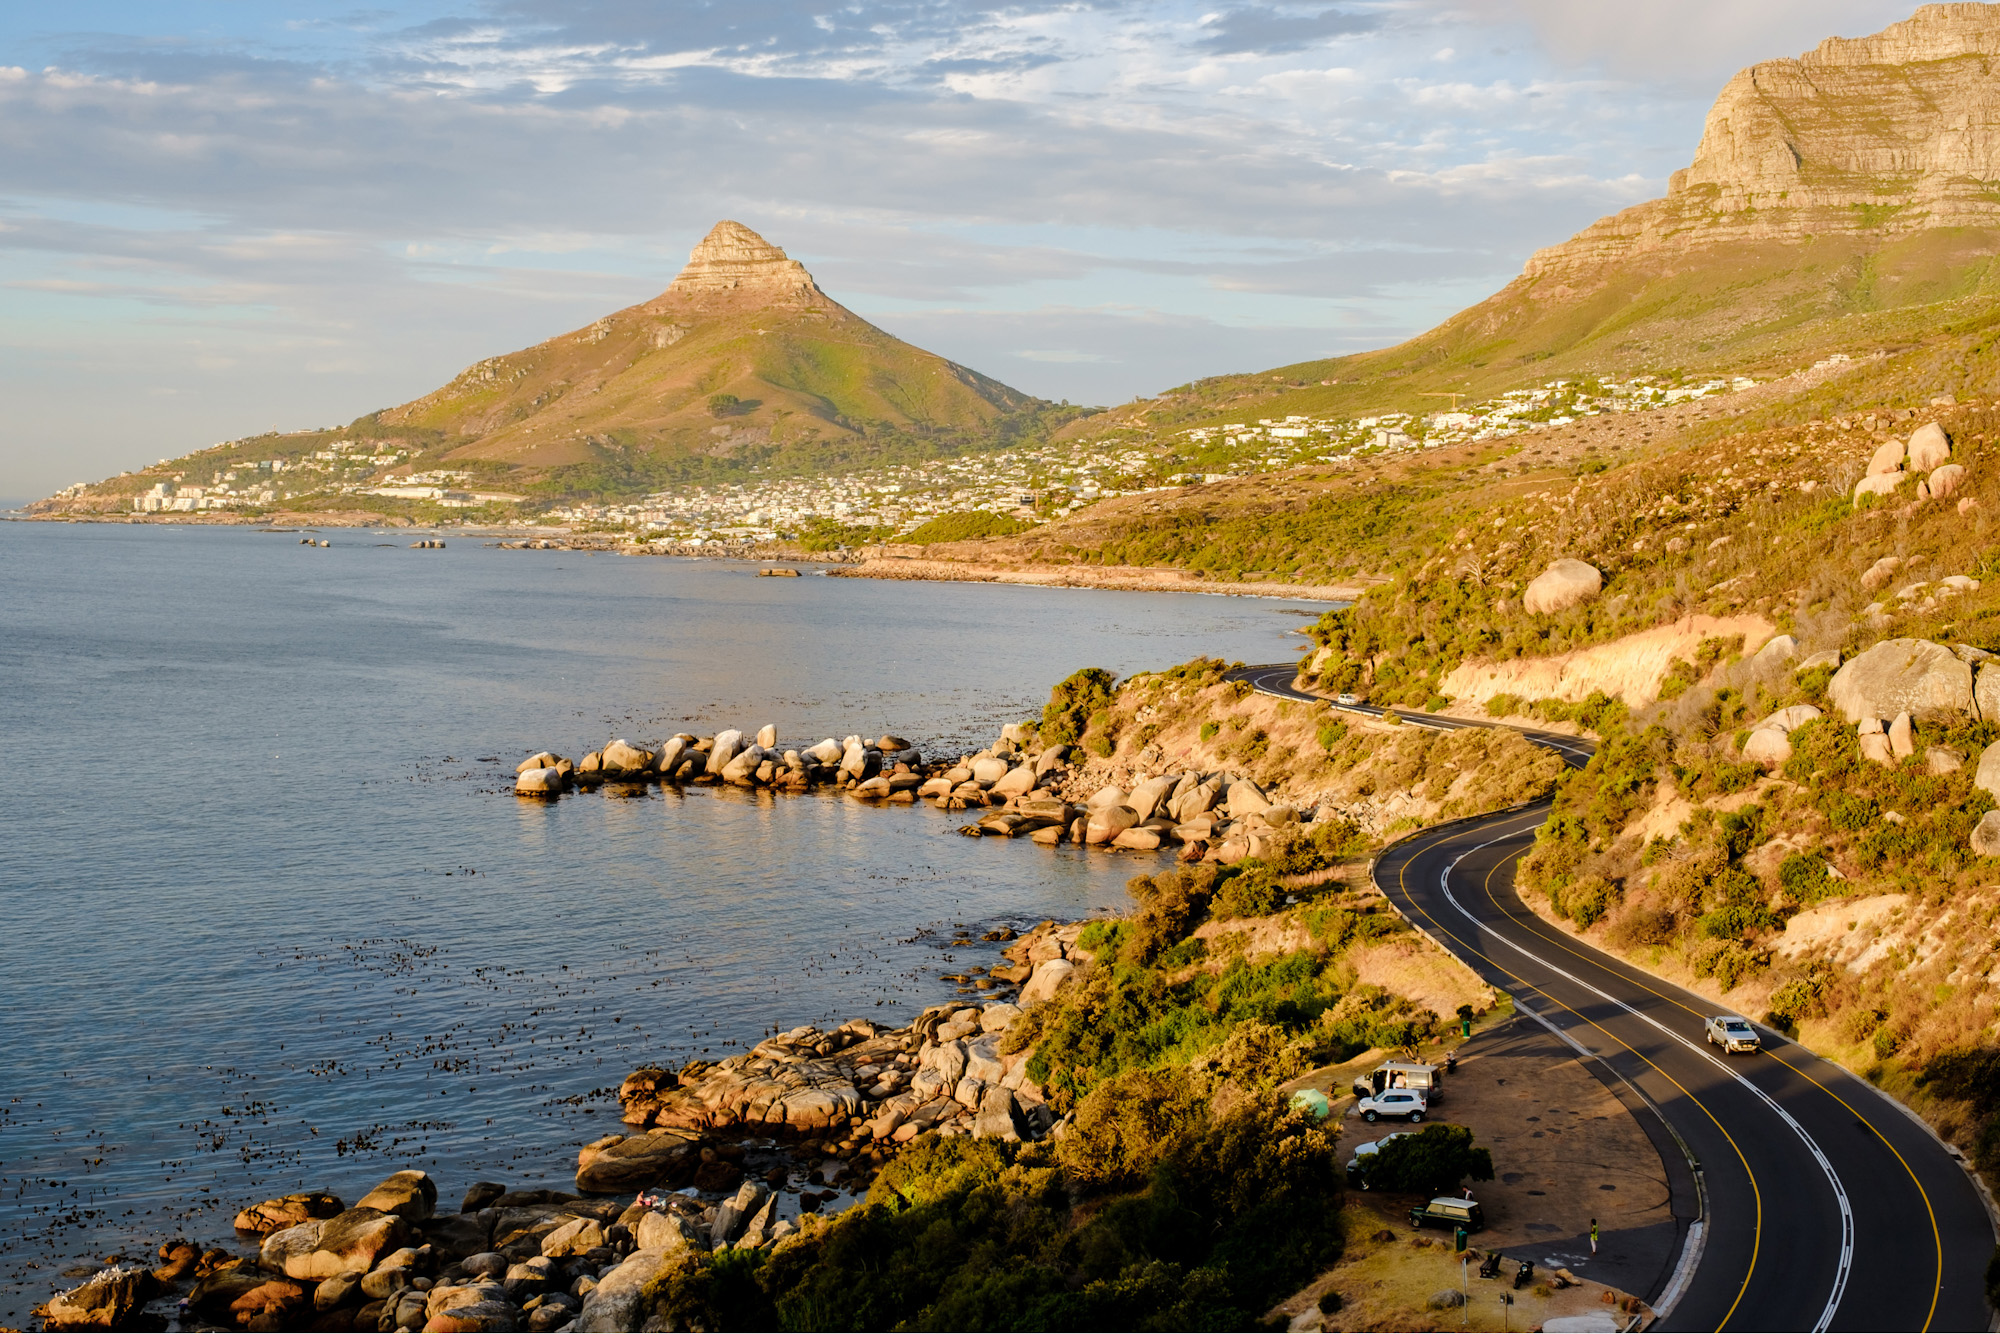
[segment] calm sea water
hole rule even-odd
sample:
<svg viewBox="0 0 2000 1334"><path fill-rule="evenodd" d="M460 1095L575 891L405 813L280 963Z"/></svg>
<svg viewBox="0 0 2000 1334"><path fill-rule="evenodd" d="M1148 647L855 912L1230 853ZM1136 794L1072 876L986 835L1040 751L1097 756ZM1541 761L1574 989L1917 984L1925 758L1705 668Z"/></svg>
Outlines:
<svg viewBox="0 0 2000 1334"><path fill-rule="evenodd" d="M285 1190L324 1185L352 1199L391 1169L422 1166L452 1199L475 1179L565 1185L579 1144L616 1126L614 1087L633 1066L751 1042L773 1027L867 1015L898 1021L951 993L937 973L989 957L947 947L957 925L1023 924L1121 904L1133 859L955 836L962 816L710 789L525 804L509 793L513 763L542 746L575 756L607 739L774 723L788 743L889 730L952 753L987 743L1004 721L1037 713L1052 683L1081 665L1131 672L1204 654L1259 662L1296 655L1303 620L1264 600L833 579L759 580L753 566L493 549L455 537L444 552L408 550L412 535L333 531L329 550L243 529L0 524L0 736L6 743L0 937L0 1322L22 1322L68 1264L179 1234L223 1240L240 1205Z"/></svg>

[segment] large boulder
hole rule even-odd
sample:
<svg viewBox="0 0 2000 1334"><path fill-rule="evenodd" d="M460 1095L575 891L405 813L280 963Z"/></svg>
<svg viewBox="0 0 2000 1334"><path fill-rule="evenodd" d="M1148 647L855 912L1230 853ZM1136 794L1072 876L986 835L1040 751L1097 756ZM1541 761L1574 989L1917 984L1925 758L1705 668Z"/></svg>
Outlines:
<svg viewBox="0 0 2000 1334"><path fill-rule="evenodd" d="M1032 768L1024 764L1010 770L994 784L991 791L1002 796L1013 797L1024 795L1035 787L1037 776Z"/></svg>
<svg viewBox="0 0 2000 1334"><path fill-rule="evenodd" d="M1754 655L1753 661L1773 661L1790 660L1796 657L1798 646L1795 637L1788 634L1781 634L1771 637Z"/></svg>
<svg viewBox="0 0 2000 1334"><path fill-rule="evenodd" d="M344 1211L346 1207L338 1197L326 1191L303 1191L265 1201L240 1211L233 1222L237 1231L264 1234L292 1227L311 1220L331 1218Z"/></svg>
<svg viewBox="0 0 2000 1334"><path fill-rule="evenodd" d="M976 758L971 765L972 780L981 786L990 788L1006 776L1012 767L1007 760L989 755Z"/></svg>
<svg viewBox="0 0 2000 1334"><path fill-rule="evenodd" d="M718 1207L710 1228L710 1246L719 1249L737 1239L750 1220L763 1206L770 1195L769 1187L759 1181L745 1181L733 1197Z"/></svg>
<svg viewBox="0 0 2000 1334"><path fill-rule="evenodd" d="M1013 1092L1003 1087L987 1087L981 1095L973 1122L973 1134L978 1137L1017 1141L1021 1138L1016 1119L1016 1104Z"/></svg>
<svg viewBox="0 0 2000 1334"><path fill-rule="evenodd" d="M1864 590L1872 592L1886 585L1894 576L1903 563L1901 557L1885 556L1874 562L1862 575L1859 581Z"/></svg>
<svg viewBox="0 0 2000 1334"><path fill-rule="evenodd" d="M617 739L608 744L602 751L602 769L615 772L632 772L646 770L653 766L657 758L655 754L634 746L622 739Z"/></svg>
<svg viewBox="0 0 2000 1334"><path fill-rule="evenodd" d="M559 767L560 757L551 752L543 751L530 756L517 765L515 772L518 775L531 769Z"/></svg>
<svg viewBox="0 0 2000 1334"><path fill-rule="evenodd" d="M1793 748L1786 731L1773 727L1763 727L1754 730L1744 744L1742 753L1747 761L1758 764L1767 769L1777 769L1792 757Z"/></svg>
<svg viewBox="0 0 2000 1334"><path fill-rule="evenodd" d="M59 1329L122 1329L130 1327L130 1322L152 1292L149 1272L137 1266L118 1266L101 1271L79 1286L51 1298L46 1306L49 1326Z"/></svg>
<svg viewBox="0 0 2000 1334"><path fill-rule="evenodd" d="M1570 558L1553 561L1543 573L1530 582L1523 596L1523 608L1532 614L1552 614L1580 604L1596 596L1602 590L1603 580L1601 573L1588 563Z"/></svg>
<svg viewBox="0 0 2000 1334"><path fill-rule="evenodd" d="M609 1334L639 1329L642 1322L640 1309L643 1290L666 1266L681 1258L659 1250L641 1249L635 1251L601 1280L585 1297L583 1307L574 1324L574 1330L591 1334Z"/></svg>
<svg viewBox="0 0 2000 1334"><path fill-rule="evenodd" d="M564 783L561 771L553 767L526 769L517 775L515 791L518 795L544 797L559 795L563 789Z"/></svg>
<svg viewBox="0 0 2000 1334"><path fill-rule="evenodd" d="M448 1309L428 1318L423 1327L424 1334L508 1334L519 1329L520 1309L506 1300L490 1300Z"/></svg>
<svg viewBox="0 0 2000 1334"><path fill-rule="evenodd" d="M1823 716L1820 710L1811 705L1797 704L1775 711L1756 724L1757 728L1774 728L1787 733L1811 721L1819 719Z"/></svg>
<svg viewBox="0 0 2000 1334"><path fill-rule="evenodd" d="M1136 784L1127 803L1138 813L1142 821L1148 820L1161 813L1166 797L1179 786L1180 775L1166 775L1149 779Z"/></svg>
<svg viewBox="0 0 2000 1334"><path fill-rule="evenodd" d="M1896 473L1901 471L1906 452L1905 444L1901 441L1892 439L1879 446L1872 456L1866 470L1868 476L1878 476Z"/></svg>
<svg viewBox="0 0 2000 1334"><path fill-rule="evenodd" d="M267 1236L260 1246L258 1262L261 1267L272 1272L303 1276L308 1268L308 1259L317 1249L328 1219L313 1219L279 1230Z"/></svg>
<svg viewBox="0 0 2000 1334"><path fill-rule="evenodd" d="M636 1249L655 1251L666 1257L691 1255L704 1248L696 1229L688 1220L675 1214L647 1211L632 1230Z"/></svg>
<svg viewBox="0 0 2000 1334"><path fill-rule="evenodd" d="M1975 854L1985 857L2000 856L2000 810L1986 812L1970 834L1970 847Z"/></svg>
<svg viewBox="0 0 2000 1334"><path fill-rule="evenodd" d="M271 1281L271 1275L258 1267L243 1265L212 1272L198 1279L188 1296L189 1309L192 1314L220 1321L229 1321L231 1308L238 1300Z"/></svg>
<svg viewBox="0 0 2000 1334"><path fill-rule="evenodd" d="M1048 959L1037 965L1032 976L1020 994L1019 1003L1025 1008L1050 999L1071 979L1076 967L1065 959Z"/></svg>
<svg viewBox="0 0 2000 1334"><path fill-rule="evenodd" d="M294 1239L283 1247L282 1270L290 1278L321 1280L352 1270L371 1271L380 1257L402 1247L409 1238L409 1226L402 1217L359 1206L328 1220L314 1222L276 1234L265 1243L267 1255L280 1238L290 1238L306 1229L318 1229L311 1251L302 1251Z"/></svg>
<svg viewBox="0 0 2000 1334"><path fill-rule="evenodd" d="M1239 779L1228 786L1226 805L1231 818L1241 818L1248 815L1265 813L1272 809L1272 803L1256 784L1247 779Z"/></svg>
<svg viewBox="0 0 2000 1334"><path fill-rule="evenodd" d="M424 1171L404 1170L392 1174L357 1202L356 1209L374 1209L386 1214L394 1214L410 1222L419 1222L430 1217L435 1208L437 1194L435 1182Z"/></svg>
<svg viewBox="0 0 2000 1334"><path fill-rule="evenodd" d="M1952 463L1941 466L1932 471L1928 479L1928 484L1933 498L1940 499L1947 498L1956 492L1964 481L1966 470L1962 465Z"/></svg>
<svg viewBox="0 0 2000 1334"><path fill-rule="evenodd" d="M581 1166L576 1176L577 1190L588 1193L626 1194L663 1182L676 1183L691 1175L699 1161L699 1140L675 1130L663 1129L644 1135L636 1135L606 1147Z"/></svg>
<svg viewBox="0 0 2000 1334"><path fill-rule="evenodd" d="M1987 746L1981 753L1975 770L1974 785L2000 799L2000 741Z"/></svg>
<svg viewBox="0 0 2000 1334"><path fill-rule="evenodd" d="M1903 712L1919 715L1929 711L1950 710L1969 713L1974 710L1972 669L1944 646L1918 639L1893 639L1880 642L1843 665L1828 685L1828 697L1846 720L1859 723L1863 718L1891 718Z"/></svg>
<svg viewBox="0 0 2000 1334"><path fill-rule="evenodd" d="M542 1238L540 1250L543 1256L556 1258L582 1255L607 1243L603 1225L594 1218L573 1218Z"/></svg>
<svg viewBox="0 0 2000 1334"><path fill-rule="evenodd" d="M1121 805L1094 809L1088 814L1084 841L1089 844L1102 844L1111 842L1128 829L1139 824L1139 817L1131 807Z"/></svg>
<svg viewBox="0 0 2000 1334"><path fill-rule="evenodd" d="M743 733L738 729L727 729L717 734L709 755L708 772L719 774L727 764L743 747Z"/></svg>
<svg viewBox="0 0 2000 1334"><path fill-rule="evenodd" d="M1907 450L1909 469L1914 472L1929 472L1947 463L1951 457L1951 446L1945 433L1935 421L1918 428L1909 439Z"/></svg>
<svg viewBox="0 0 2000 1334"><path fill-rule="evenodd" d="M1987 722L2000 721L2000 664L1987 663L1979 666L1974 692L1975 709L1979 717Z"/></svg>
<svg viewBox="0 0 2000 1334"><path fill-rule="evenodd" d="M1858 504L1863 496L1891 496L1909 475L1898 471L1881 474L1872 474L1864 477L1857 483L1852 494L1853 500Z"/></svg>

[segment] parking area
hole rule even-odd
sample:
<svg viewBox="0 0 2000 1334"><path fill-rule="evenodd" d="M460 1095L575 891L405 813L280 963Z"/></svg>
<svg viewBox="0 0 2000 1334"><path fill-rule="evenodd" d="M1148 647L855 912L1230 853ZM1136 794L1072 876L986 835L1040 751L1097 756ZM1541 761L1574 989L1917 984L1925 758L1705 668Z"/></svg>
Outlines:
<svg viewBox="0 0 2000 1334"><path fill-rule="evenodd" d="M1532 1262L1540 1273L1560 1268L1619 1293L1653 1296L1663 1287L1677 1259L1685 1226L1696 1214L1693 1180L1659 1118L1621 1084L1606 1082L1569 1047L1528 1017L1515 1015L1484 1029L1457 1047L1458 1063L1429 1119L1468 1126L1493 1155L1497 1180L1471 1184L1488 1226L1471 1239L1474 1246ZM1406 1210L1419 1199L1357 1191L1351 1199L1350 1255L1342 1267L1355 1268L1372 1252L1407 1251L1394 1265L1372 1264L1393 1289L1403 1273L1423 1291L1378 1293L1378 1299L1414 1303L1409 1312L1424 1310L1444 1269L1456 1275L1448 1233L1429 1233L1437 1248L1411 1247ZM1351 1081L1380 1063L1377 1057L1315 1072L1295 1084L1328 1093L1342 1122L1340 1149L1343 1162L1357 1144L1410 1127L1400 1122L1365 1123L1352 1116ZM1510 1262L1499 1281L1472 1279L1475 1314L1483 1291L1494 1329L1503 1315L1497 1296L1515 1270ZM1371 1241L1354 1233L1364 1219L1368 1235L1387 1229L1394 1242ZM1592 1218L1599 1226L1599 1248L1593 1256L1589 1235ZM1423 1054L1423 1060L1443 1060L1441 1050Z"/></svg>

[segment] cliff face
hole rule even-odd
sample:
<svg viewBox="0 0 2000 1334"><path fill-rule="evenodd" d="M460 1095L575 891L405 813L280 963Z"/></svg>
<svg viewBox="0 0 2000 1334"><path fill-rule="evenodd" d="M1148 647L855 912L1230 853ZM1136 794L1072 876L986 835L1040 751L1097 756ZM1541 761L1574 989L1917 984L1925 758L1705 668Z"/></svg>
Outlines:
<svg viewBox="0 0 2000 1334"><path fill-rule="evenodd" d="M1570 240L1533 256L1523 276L1531 277L1589 267L1648 251L1687 249L1729 242L1851 235L1888 236L1944 227L2000 226L2000 4L1953 3L1923 6L1910 19L1864 39L1830 38L1802 57L1762 62L1736 74L1716 100L1692 164L1672 176L1668 195L1601 220Z"/></svg>

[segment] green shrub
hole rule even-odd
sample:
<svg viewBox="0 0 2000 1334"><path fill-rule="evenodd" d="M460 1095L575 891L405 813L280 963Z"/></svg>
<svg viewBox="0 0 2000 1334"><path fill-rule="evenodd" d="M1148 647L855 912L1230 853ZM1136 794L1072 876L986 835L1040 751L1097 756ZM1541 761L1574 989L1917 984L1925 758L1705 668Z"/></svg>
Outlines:
<svg viewBox="0 0 2000 1334"><path fill-rule="evenodd" d="M1495 1178L1490 1150L1473 1145L1473 1133L1468 1127L1434 1122L1420 1132L1401 1136L1361 1159L1361 1174L1368 1188L1433 1195L1455 1190L1466 1180L1489 1181Z"/></svg>
<svg viewBox="0 0 2000 1334"><path fill-rule="evenodd" d="M1085 668L1073 673L1055 686L1042 716L1041 733L1043 744L1048 746L1074 744L1081 741L1092 717L1112 703L1115 676L1101 668Z"/></svg>
<svg viewBox="0 0 2000 1334"><path fill-rule="evenodd" d="M1522 715L1525 704L1519 696L1503 692L1493 696L1487 701L1486 710L1489 717L1497 718Z"/></svg>
<svg viewBox="0 0 2000 1334"><path fill-rule="evenodd" d="M1037 525L1010 516L984 511L951 512L934 518L895 541L905 543L940 543L1015 535L1032 529Z"/></svg>
<svg viewBox="0 0 2000 1334"><path fill-rule="evenodd" d="M1663 677L1658 693L1658 698L1663 701L1670 701L1680 698L1699 679L1700 674L1695 665L1683 659L1676 658L1670 662L1668 670Z"/></svg>
<svg viewBox="0 0 2000 1334"><path fill-rule="evenodd" d="M1347 723L1338 719L1330 719L1320 724L1317 730L1317 740L1323 751L1330 752L1349 735Z"/></svg>
<svg viewBox="0 0 2000 1334"><path fill-rule="evenodd" d="M1832 983L1831 972L1824 964L1815 964L1805 973L1778 986L1770 996L1770 1013L1786 1026L1793 1026L1802 1020L1822 1017L1826 1012L1826 999Z"/></svg>
<svg viewBox="0 0 2000 1334"><path fill-rule="evenodd" d="M1222 883L1213 900L1213 913L1219 919L1268 916L1283 904L1288 892L1269 865L1260 861L1249 861L1232 868L1237 872Z"/></svg>
<svg viewBox="0 0 2000 1334"><path fill-rule="evenodd" d="M1690 963L1698 976L1715 978L1725 991L1732 990L1744 981L1762 971L1768 965L1765 957L1739 941L1710 939L1697 946L1690 957Z"/></svg>
<svg viewBox="0 0 2000 1334"><path fill-rule="evenodd" d="M1587 929L1603 918L1619 897L1618 889L1599 874L1587 874L1570 885L1551 891L1551 905L1559 917L1574 920L1580 928Z"/></svg>
<svg viewBox="0 0 2000 1334"><path fill-rule="evenodd" d="M1209 742L1216 736L1220 729L1220 724L1212 720L1203 723L1199 730L1200 741Z"/></svg>
<svg viewBox="0 0 2000 1334"><path fill-rule="evenodd" d="M1077 1104L1070 1133L1056 1145L1056 1160L1089 1189L1131 1188L1144 1182L1182 1137L1199 1128L1206 1116L1206 1100L1180 1070L1127 1069L1097 1086Z"/></svg>
<svg viewBox="0 0 2000 1334"><path fill-rule="evenodd" d="M1143 875L1128 881L1128 891L1141 906L1131 922L1129 936L1120 953L1127 962L1137 965L1149 965L1188 936L1207 917L1222 871L1212 863L1197 863L1152 877Z"/></svg>
<svg viewBox="0 0 2000 1334"><path fill-rule="evenodd" d="M1779 882L1800 906L1810 906L1823 898L1835 896L1837 882L1832 879L1822 858L1795 853L1786 857L1779 869Z"/></svg>

